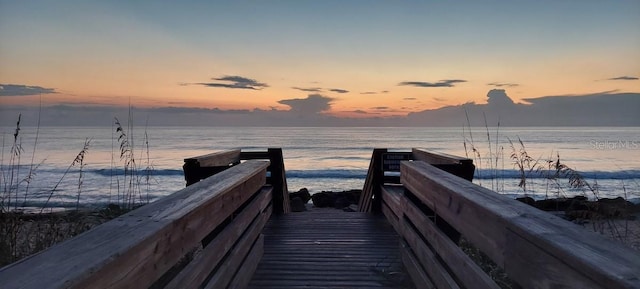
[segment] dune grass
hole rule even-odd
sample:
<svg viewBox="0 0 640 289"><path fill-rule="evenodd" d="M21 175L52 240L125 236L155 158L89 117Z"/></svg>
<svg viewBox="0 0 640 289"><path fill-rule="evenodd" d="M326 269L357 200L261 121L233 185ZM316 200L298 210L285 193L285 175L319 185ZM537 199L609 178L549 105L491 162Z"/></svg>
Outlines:
<svg viewBox="0 0 640 289"><path fill-rule="evenodd" d="M133 138L116 118L114 131L117 135L120 162L112 162L112 173L119 169L124 171L124 175L112 174L111 179L117 186L113 189L117 191L115 198L108 207L98 210L83 210L82 198L87 154L91 146L92 138L86 138L82 147L57 181L51 188L47 189L46 200L38 209L27 212L21 209L27 204L30 197L31 182L36 178L38 169L45 161L35 162L40 126L37 127L31 158L27 171L23 168L22 157L24 152L21 135L21 117L19 114L11 143L5 158L6 138L3 134L3 143L0 162L0 266L6 265L51 246L56 243L72 237L117 216L149 202L148 192L153 170L150 157L148 136L145 128L144 147L141 151L141 157L146 157L146 166L143 170L138 167L134 153ZM51 201L60 190L75 191L75 206L67 208L53 208ZM64 181L76 175L75 188L62 188ZM128 131L133 132L133 125L128 125Z"/></svg>
<svg viewBox="0 0 640 289"><path fill-rule="evenodd" d="M473 159L478 173L480 169L490 172L491 183L489 188L499 193L521 193L525 198L532 195L543 196L543 200L553 200L557 203L568 202L575 199L579 204L579 209L564 212L566 218L583 225L589 224L591 230L602 233L611 238L623 241L628 244L633 240L629 228L629 221L634 218L633 214L638 212L638 205L633 206L627 201L630 196L628 190L627 184L621 181L619 200L602 198L599 185L597 180L589 181L578 171L562 161L559 151L552 152L547 158L539 157L533 157L528 151L523 140L518 137L516 141L506 137L507 143L508 156L504 154L505 148L498 142L500 123L495 129L495 139L491 139L490 130L485 120L485 126L487 139L485 144L489 153L485 155L474 141L470 125L463 129L465 153ZM518 171L518 186L521 192L504 192L504 186L505 179L498 174L504 169L506 163ZM543 179L543 184L532 185L531 179ZM479 185L488 187L486 183L479 181ZM502 162L502 169L497 168ZM547 210L553 210L553 207L548 207ZM617 218L623 221L612 221ZM534 205L532 201L526 202Z"/></svg>

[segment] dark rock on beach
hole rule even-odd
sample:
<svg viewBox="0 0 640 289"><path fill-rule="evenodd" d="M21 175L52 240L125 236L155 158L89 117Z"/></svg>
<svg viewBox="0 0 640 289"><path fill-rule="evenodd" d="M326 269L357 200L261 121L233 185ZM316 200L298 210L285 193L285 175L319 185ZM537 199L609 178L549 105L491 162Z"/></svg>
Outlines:
<svg viewBox="0 0 640 289"><path fill-rule="evenodd" d="M342 209L351 205L358 204L360 195L362 191L360 190L351 190L347 191L337 192L327 191L323 191L312 195L312 200L315 207L332 207Z"/></svg>
<svg viewBox="0 0 640 289"><path fill-rule="evenodd" d="M577 196L572 198L553 198L549 199L537 200L537 201L530 197L524 197L515 199L520 201L533 206L539 209L546 211L556 211L579 210L586 209L585 204L588 201L586 197L581 196Z"/></svg>
<svg viewBox="0 0 640 289"><path fill-rule="evenodd" d="M303 188L298 191L293 193L290 193L289 195L291 211L294 212L302 212L307 210L306 205L311 198L311 196L307 188Z"/></svg>
<svg viewBox="0 0 640 289"><path fill-rule="evenodd" d="M312 201L315 207L320 207L318 208L327 207L332 207L335 202L336 198L336 196L334 192L328 192L322 191L324 192L317 193L313 195L312 196Z"/></svg>
<svg viewBox="0 0 640 289"><path fill-rule="evenodd" d="M290 200L291 211L294 212L302 212L307 210L305 204L306 204L300 197L296 197Z"/></svg>
<svg viewBox="0 0 640 289"><path fill-rule="evenodd" d="M295 198L300 198L303 203L304 204L308 203L308 202L311 198L311 196L307 188L303 188L298 191L299 192L290 193L289 196L290 200L292 200Z"/></svg>
<svg viewBox="0 0 640 289"><path fill-rule="evenodd" d="M565 212L565 218L570 220L583 219L588 219L617 218L628 219L633 218L634 214L640 212L640 205L632 203L620 197L616 198L603 198L596 200L589 200L583 196L577 196L570 198L556 198L540 200L535 200L530 197L517 198L517 200L545 211L560 211Z"/></svg>

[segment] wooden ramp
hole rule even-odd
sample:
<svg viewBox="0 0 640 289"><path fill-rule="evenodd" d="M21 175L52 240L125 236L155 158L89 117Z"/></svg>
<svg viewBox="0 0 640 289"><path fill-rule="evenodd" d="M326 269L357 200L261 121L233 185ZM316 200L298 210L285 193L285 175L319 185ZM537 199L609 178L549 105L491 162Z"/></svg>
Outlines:
<svg viewBox="0 0 640 289"><path fill-rule="evenodd" d="M319 209L315 208L310 211L279 216L273 216L265 228L264 255L248 288L413 288L410 278L405 272L399 254L399 237L384 217L377 217L371 214L358 212L345 212L334 209Z"/></svg>

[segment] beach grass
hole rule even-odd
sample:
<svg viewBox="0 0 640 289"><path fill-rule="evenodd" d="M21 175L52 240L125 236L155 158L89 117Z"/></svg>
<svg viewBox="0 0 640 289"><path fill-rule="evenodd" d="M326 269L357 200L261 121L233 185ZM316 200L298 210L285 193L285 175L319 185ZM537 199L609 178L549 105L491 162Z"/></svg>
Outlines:
<svg viewBox="0 0 640 289"><path fill-rule="evenodd" d="M528 151L524 141L518 137L516 141L506 137L507 143L508 157L505 153L505 146L498 141L500 128L499 121L495 129L495 134L491 132L485 117L486 142L477 143L478 138L473 136L470 121L467 114L467 126L463 126L463 144L466 156L474 161L476 168L476 176L482 172L487 172L492 175L478 178L476 183L499 193L515 193L522 194L525 198L518 198L523 200L530 196L543 196L543 200L550 200L556 203L569 202L577 195L585 198L580 200L581 208L568 210L557 208L555 213L592 231L600 233L611 239L617 240L636 249L640 250L640 221L640 204L634 205L627 201L630 196L627 185L621 181L619 199L612 199L602 198L597 180L587 180L579 171L562 161L560 153L556 151L551 153L548 158L538 157L533 157ZM505 164L515 169L518 173L517 184L521 192L504 192L504 178L500 176L500 172L504 170ZM540 184L531 182L533 178L545 180ZM529 199L526 203L536 206L533 199ZM553 211L554 207L546 207L545 210ZM482 182L486 179L490 179L490 183Z"/></svg>
<svg viewBox="0 0 640 289"><path fill-rule="evenodd" d="M146 160L146 168L140 169L134 154L133 138L116 118L115 125L119 147L120 164L113 164L112 171L116 165L121 166L125 173L122 177L112 173L112 183L117 183L115 200L104 209L83 209L81 198L83 192L85 160L91 146L92 138L86 138L82 147L57 181L47 192L45 202L37 207L25 207L29 198L31 182L36 178L38 168L46 161L34 162L40 127L36 127L36 135L28 171L23 172L22 156L24 152L21 135L21 116L19 114L9 149L5 149L6 139L4 135L0 163L0 266L6 265L47 248L58 242L68 239L131 210L149 202L148 192L153 170L150 157L148 136L145 128L144 147L140 153ZM51 201L60 190L75 191L75 206L62 208L52 206ZM64 181L74 175L77 177L74 188L61 188ZM133 132L133 126L129 125L127 130Z"/></svg>

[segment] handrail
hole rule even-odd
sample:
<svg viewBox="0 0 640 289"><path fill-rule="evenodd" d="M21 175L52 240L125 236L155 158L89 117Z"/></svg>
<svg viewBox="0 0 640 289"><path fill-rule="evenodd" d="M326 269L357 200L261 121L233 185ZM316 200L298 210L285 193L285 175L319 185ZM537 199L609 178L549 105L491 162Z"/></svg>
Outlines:
<svg viewBox="0 0 640 289"><path fill-rule="evenodd" d="M226 167L241 163L240 162L240 150L238 149L225 151L216 152L200 156L184 159L185 163L196 163L202 167L217 167L222 166Z"/></svg>
<svg viewBox="0 0 640 289"><path fill-rule="evenodd" d="M587 231L567 221L474 184L437 168L423 161L402 161L400 177L403 186L382 186L383 212L402 237L403 258L411 275L416 282L426 282L435 288L499 288L434 224L439 219L443 219L461 233L463 237L487 255L506 272L509 277L524 288L640 288L640 254L630 248L615 244L601 236Z"/></svg>
<svg viewBox="0 0 640 289"><path fill-rule="evenodd" d="M273 195L273 210L275 214L290 213L289 195L287 184L282 149L280 148L268 148L267 151L244 151L237 149L216 152L204 155L184 159L183 169L187 186L237 165L246 160L270 160L270 165L267 169L269 175L266 182L273 187L274 194Z"/></svg>
<svg viewBox="0 0 640 289"><path fill-rule="evenodd" d="M0 269L0 287L5 289L28 288L145 288L162 283L170 288L218 288L245 284L262 255L263 239L260 233L271 213L271 186L265 186L268 161L247 161L101 225L87 232L34 255ZM181 267L182 261L193 251L199 251L201 256ZM182 269L174 273L172 269Z"/></svg>
<svg viewBox="0 0 640 289"><path fill-rule="evenodd" d="M359 212L366 212L381 213L380 200L380 186L387 183L392 183L399 184L400 180L398 176L390 176L385 173L390 172L400 172L400 161L411 160L420 160L425 161L443 170L471 181L473 178L475 167L472 160L439 152L428 151L424 149L417 148L413 148L411 152L406 152L390 151L385 148L376 148L373 151L367 175L361 196L359 202Z"/></svg>

